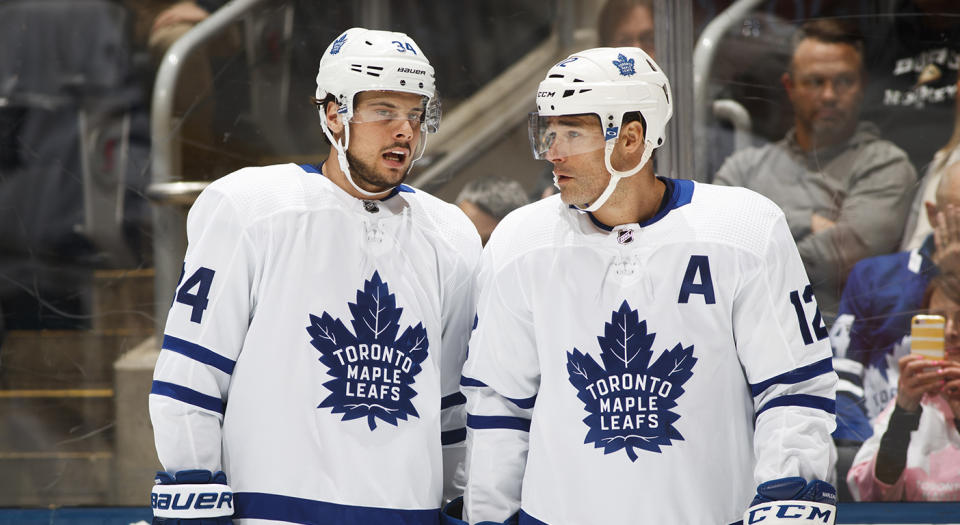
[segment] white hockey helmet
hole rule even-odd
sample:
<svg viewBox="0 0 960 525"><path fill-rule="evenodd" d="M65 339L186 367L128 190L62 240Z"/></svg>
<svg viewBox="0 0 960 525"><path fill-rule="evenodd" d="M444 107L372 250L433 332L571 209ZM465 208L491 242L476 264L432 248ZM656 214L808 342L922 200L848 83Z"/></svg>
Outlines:
<svg viewBox="0 0 960 525"><path fill-rule="evenodd" d="M539 86L536 99L537 111L529 115L529 134L535 158L543 160L558 137L548 131L548 117L589 114L598 115L603 131L603 139L583 145L568 154L584 153L603 147L605 167L612 176L606 188L595 202L579 209L592 212L600 208L611 195L620 179L637 173L647 162L655 149L663 144L665 128L672 115L672 96L669 80L659 67L642 49L634 47L595 48L573 54L551 68ZM639 112L645 122L645 148L640 161L635 167L625 171L615 170L611 164L611 155L618 138L623 116L631 112Z"/></svg>
<svg viewBox="0 0 960 525"><path fill-rule="evenodd" d="M345 31L327 47L321 59L317 78L316 99L321 102L329 95L334 95L339 106L338 113L344 125L344 130L342 142L335 139L326 122L326 107L319 107L322 129L333 147L337 149L340 168L357 191L366 196L377 195L359 187L353 179L349 169L345 152L349 145L350 135L350 122L355 121L354 106L356 95L363 91L393 91L416 94L424 97L425 104L423 117L420 123L421 136L416 149L412 154L411 164L421 157L426 145L426 135L437 131L440 118L440 103L435 87L434 70L416 43L404 33L373 30L355 27Z"/></svg>

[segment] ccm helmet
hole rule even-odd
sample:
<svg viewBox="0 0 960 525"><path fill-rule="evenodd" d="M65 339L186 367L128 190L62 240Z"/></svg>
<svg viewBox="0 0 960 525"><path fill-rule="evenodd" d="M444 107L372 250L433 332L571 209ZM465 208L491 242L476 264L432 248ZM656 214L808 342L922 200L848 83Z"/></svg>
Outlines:
<svg viewBox="0 0 960 525"><path fill-rule="evenodd" d="M326 124L326 107L319 108L323 132L337 151L340 168L357 191L366 196L377 195L358 187L350 172L345 152L349 145L350 137L350 122L354 120L354 105L356 95L363 91L393 91L422 95L425 103L424 113L420 125L421 135L416 151L412 153L411 165L422 156L426 143L426 133L436 133L440 118L439 98L435 90L434 69L415 42L404 33L352 28L345 31L328 46L321 59L317 78L316 100L322 101L329 95L333 95L338 105L338 114L344 126L343 140L336 140Z"/></svg>
<svg viewBox="0 0 960 525"><path fill-rule="evenodd" d="M663 144L665 127L672 115L672 96L669 81L657 64L641 48L631 47L615 48L596 48L573 54L551 68L539 86L536 99L537 111L530 114L529 133L535 159L545 159L548 151L559 139L548 128L550 116L593 114L598 116L603 130L603 139L580 146L567 154L576 154L603 148L605 166L611 177L608 185L596 201L578 209L594 212L603 205L612 193L620 179L637 173L647 162L655 149ZM638 111L645 121L645 148L640 161L635 167L625 171L615 170L611 164L611 155L618 138L624 114Z"/></svg>

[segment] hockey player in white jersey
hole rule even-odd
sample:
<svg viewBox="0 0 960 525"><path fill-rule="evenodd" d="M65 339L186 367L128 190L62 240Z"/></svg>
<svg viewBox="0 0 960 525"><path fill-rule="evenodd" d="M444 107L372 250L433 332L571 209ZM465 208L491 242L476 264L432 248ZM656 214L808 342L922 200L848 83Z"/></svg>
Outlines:
<svg viewBox="0 0 960 525"><path fill-rule="evenodd" d="M664 128L672 113L672 96L666 75L638 48L599 48L577 53L551 68L536 95L538 111L530 116L530 134L535 156L552 162L560 194L516 210L501 222L484 250L479 279L478 321L460 385L467 398L467 477L463 518L469 522L571 525L638 523L656 524L833 523L836 492L827 481L836 460L829 441L834 422L836 373L832 370L830 346L805 271L781 211L771 201L751 191L655 177L650 157L665 139Z"/></svg>
<svg viewBox="0 0 960 525"><path fill-rule="evenodd" d="M405 34L352 28L330 43L320 62L316 92L323 129L332 146L328 160L320 166L281 165L244 169L213 182L199 197L188 217L188 244L181 281L170 310L149 402L157 450L163 467L152 494L155 522L184 523L260 523L437 525L441 503L456 492L451 473L462 459L465 435L464 401L458 383L475 312L474 284L481 248L475 228L458 208L401 183L439 120L433 69L416 43Z"/></svg>

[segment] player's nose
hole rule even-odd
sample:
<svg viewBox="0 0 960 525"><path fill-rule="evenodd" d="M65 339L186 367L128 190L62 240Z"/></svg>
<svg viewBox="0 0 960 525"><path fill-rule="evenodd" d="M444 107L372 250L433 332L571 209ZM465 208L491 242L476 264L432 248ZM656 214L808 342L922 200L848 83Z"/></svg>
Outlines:
<svg viewBox="0 0 960 525"><path fill-rule="evenodd" d="M413 125L411 121L407 119L400 119L400 124L395 131L395 137L400 138L405 138L409 140L413 137L414 133L414 129Z"/></svg>

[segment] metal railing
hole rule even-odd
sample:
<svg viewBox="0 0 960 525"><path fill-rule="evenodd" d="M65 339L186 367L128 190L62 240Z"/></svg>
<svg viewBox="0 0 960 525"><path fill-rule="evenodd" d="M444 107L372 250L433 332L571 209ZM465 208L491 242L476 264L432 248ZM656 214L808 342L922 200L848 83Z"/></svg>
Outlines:
<svg viewBox="0 0 960 525"><path fill-rule="evenodd" d="M185 210L208 183L202 182L184 182L181 170L181 146L179 136L180 123L173 116L175 92L183 64L198 48L218 35L266 0L231 0L173 43L163 58L156 76L151 109L151 183L147 191L148 197L156 204L153 208L154 220L153 245L156 274L154 283L155 299L155 328L158 335L162 335L166 319L167 309L171 302L180 271L182 255L186 248L185 225Z"/></svg>
<svg viewBox="0 0 960 525"><path fill-rule="evenodd" d="M705 173L707 165L707 141L706 133L711 107L710 96L708 92L709 82L717 49L724 34L734 25L741 22L744 17L765 0L738 0L718 15L706 26L697 42L693 55L693 95L694 109L692 131L693 155L696 172L696 181L708 181L711 174Z"/></svg>

